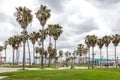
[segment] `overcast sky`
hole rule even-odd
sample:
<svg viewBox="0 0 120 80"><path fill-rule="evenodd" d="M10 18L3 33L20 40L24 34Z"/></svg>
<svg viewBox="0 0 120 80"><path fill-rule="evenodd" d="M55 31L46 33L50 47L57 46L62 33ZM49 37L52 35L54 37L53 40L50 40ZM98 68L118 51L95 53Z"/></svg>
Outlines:
<svg viewBox="0 0 120 80"><path fill-rule="evenodd" d="M0 45L3 45L3 42L13 35L20 34L22 30L20 26L16 21L15 17L14 16L15 8L21 6L25 6L32 10L32 12L34 16L32 24L32 26L28 26L28 28L27 28L29 33L35 31L37 31L42 28L41 27L38 20L36 18L34 14L37 10L40 5L46 5L52 12L51 11L51 16L47 23L45 27L47 27L47 24L60 24L63 28L63 33L60 37L57 42L57 48L65 51L68 50L72 51L76 49L77 45L77 44L85 42L84 41L84 37L87 35L94 34L98 36L98 37L102 37L105 35L110 35L118 33L119 35L120 31L120 7L120 0L0 0L0 41ZM114 46L111 44L109 48L109 55L111 58L115 58L113 56ZM8 46L8 48L9 54L7 51L7 54L9 58L12 52L11 49L12 48ZM96 54L99 54L99 50L98 47L95 47L95 50ZM103 56L106 57L106 50L104 46L103 52ZM118 47L117 55L119 55L120 50L119 52L120 47ZM48 40L48 38L45 42L46 46L47 46Z"/></svg>

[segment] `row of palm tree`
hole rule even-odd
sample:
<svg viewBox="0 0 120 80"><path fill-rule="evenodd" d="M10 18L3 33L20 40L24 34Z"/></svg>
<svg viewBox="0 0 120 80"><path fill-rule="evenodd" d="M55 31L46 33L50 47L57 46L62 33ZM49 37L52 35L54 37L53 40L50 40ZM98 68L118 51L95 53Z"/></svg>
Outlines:
<svg viewBox="0 0 120 80"><path fill-rule="evenodd" d="M38 57L41 57L41 69L45 68L44 67L44 62L43 62L44 57L47 57L47 53L49 53L48 58L49 58L49 62L48 66L50 66L51 59L54 59L54 62L56 62L58 58L57 55L57 53L56 42L62 33L62 27L58 24L50 24L49 23L48 28L45 29L44 26L45 26L48 19L49 19L51 15L50 12L52 11L45 6L41 5L38 10L35 14L37 19L39 20L40 24L42 27L43 28L38 31L40 32L33 32L29 34L28 35L27 28L31 23L33 19L32 11L29 9L25 7L20 7L16 8L16 14L15 12L16 20L21 26L22 29L23 27L23 32L22 30L21 35L16 35L12 37L11 37L4 43L5 55L6 57L6 49L8 44L12 46L13 50L13 65L15 64L15 60L14 55L15 50L18 52L18 48L20 47L21 43L23 43L23 70L25 66L25 55L26 57L25 50L26 49L25 47L26 41L29 46L28 40L30 39L33 45L33 62L35 65L35 51L37 54L38 52L40 56ZM102 52L102 48L104 44L106 47L107 56L107 60L109 59L108 54L108 48L110 43L112 42L114 44L115 48L115 58L116 66L117 68L116 55L116 48L118 45L120 41L120 35L116 34L112 36L109 36L107 35L102 38L99 38L98 40L97 36L93 35L87 35L85 38L85 42L87 46L87 48L84 48L84 46L81 44L80 43L77 47L77 51L75 51L79 56L80 57L82 56L82 52L84 51L84 53L89 52L89 58L90 56L90 47L92 47L92 68L94 68L94 48L96 45L97 44L99 46L100 50L100 60L101 58ZM47 50L44 49L44 42L47 36L49 36L49 44ZM54 42L54 48L51 46L53 45L51 41L51 40L53 36ZM38 42L39 47L36 47L35 49L35 43ZM62 57L63 52L61 51L60 50L60 55L58 56ZM30 57L31 59L30 50L29 52L29 60L31 60ZM68 53L71 54L68 52L66 52L66 57ZM18 56L19 55L15 56L18 57ZM29 61L30 63L32 62L30 61ZM107 62L108 64L108 61ZM90 62L89 63L90 65Z"/></svg>
<svg viewBox="0 0 120 80"><path fill-rule="evenodd" d="M101 51L104 44L106 47L107 61L107 65L108 63L108 59L109 61L108 54L108 48L110 43L112 42L115 47L115 64L117 68L116 54L116 48L118 45L120 41L120 35L118 34L116 34L111 36L105 35L104 37L100 38L96 37L98 36L92 35L87 35L85 38L85 42L89 50L91 46L92 48L92 68L94 68L94 48L96 45L97 44L100 50L100 61L102 58L101 54L102 56L102 51ZM89 53L89 58L90 56L90 51ZM101 63L100 66L101 68ZM89 61L90 61L90 60L89 59Z"/></svg>
<svg viewBox="0 0 120 80"><path fill-rule="evenodd" d="M15 14L16 20L21 26L22 29L23 27L23 32L21 32L21 35L16 35L12 37L11 37L6 41L5 46L5 57L6 55L6 49L8 44L12 46L13 50L13 65L15 64L14 53L14 51L18 52L18 48L20 47L21 43L23 43L23 69L24 71L25 63L25 56L26 56L25 51L25 47L26 41L29 47L29 45L28 40L30 39L33 45L33 63L35 63L35 52L38 52L41 56L41 69L45 68L44 67L43 58L44 58L44 54L46 54L46 50L44 48L44 41L46 38L48 34L50 38L48 49L47 51L49 52L49 63L48 67L50 64L50 56L53 55L52 53L54 52L54 57L57 58L56 55L57 55L56 42L58 39L58 38L62 33L62 27L58 24L50 24L49 23L48 28L44 29L44 27L48 19L49 19L51 15L50 12L52 11L45 6L41 5L38 10L35 14L37 19L39 20L40 24L42 27L42 29L37 32L33 32L29 34L28 35L27 28L30 23L31 25L32 19L33 21L33 16L30 9L29 9L25 7L20 7L16 8L16 12ZM54 43L55 45L53 49L52 47L51 38L52 36L55 42ZM35 48L35 44L37 40L38 42L39 47ZM29 49L29 60L31 60L30 57L31 59L30 51ZM51 50L53 51L51 54ZM28 62L31 63L31 61Z"/></svg>

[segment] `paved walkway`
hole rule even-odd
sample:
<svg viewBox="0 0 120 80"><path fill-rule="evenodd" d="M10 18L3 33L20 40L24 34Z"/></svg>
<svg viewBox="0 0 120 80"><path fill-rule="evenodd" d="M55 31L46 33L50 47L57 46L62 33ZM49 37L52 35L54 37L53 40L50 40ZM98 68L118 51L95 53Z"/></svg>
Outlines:
<svg viewBox="0 0 120 80"><path fill-rule="evenodd" d="M12 68L0 67L0 73L9 72L19 71L21 68ZM61 70L66 69L70 69L70 67L58 67L60 68L56 68ZM24 69L31 70L40 70L40 68L26 68ZM75 67L75 69L89 69L86 67ZM57 69L51 68L45 68L45 70L55 70ZM8 77L9 76L0 76L0 80L1 79Z"/></svg>

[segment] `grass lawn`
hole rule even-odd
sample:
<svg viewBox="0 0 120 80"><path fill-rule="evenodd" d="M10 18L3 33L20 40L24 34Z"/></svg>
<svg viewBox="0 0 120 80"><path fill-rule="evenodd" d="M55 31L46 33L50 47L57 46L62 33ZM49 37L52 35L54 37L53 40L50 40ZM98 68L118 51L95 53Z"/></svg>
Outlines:
<svg viewBox="0 0 120 80"><path fill-rule="evenodd" d="M0 76L10 76L7 78L1 80L120 80L120 69L89 69L91 70L86 69L80 70L74 69L71 69L67 70L44 70L32 71L28 71L28 70L16 72L4 73L0 73Z"/></svg>

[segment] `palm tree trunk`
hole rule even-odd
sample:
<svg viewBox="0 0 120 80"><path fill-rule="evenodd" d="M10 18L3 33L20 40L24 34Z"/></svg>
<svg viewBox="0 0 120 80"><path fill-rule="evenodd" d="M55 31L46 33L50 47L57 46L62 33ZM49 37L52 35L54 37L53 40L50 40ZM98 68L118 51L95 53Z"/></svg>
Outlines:
<svg viewBox="0 0 120 80"><path fill-rule="evenodd" d="M18 66L19 56L19 52L17 47L16 52L17 50L16 54L17 52L17 58L16 56L17 60L16 63Z"/></svg>
<svg viewBox="0 0 120 80"><path fill-rule="evenodd" d="M108 56L108 47L106 47L107 55L107 69L109 67L108 60L109 59Z"/></svg>
<svg viewBox="0 0 120 80"><path fill-rule="evenodd" d="M49 56L49 60L48 67L50 67L51 62L51 58Z"/></svg>
<svg viewBox="0 0 120 80"><path fill-rule="evenodd" d="M5 50L5 63L7 58L6 57L6 47Z"/></svg>
<svg viewBox="0 0 120 80"><path fill-rule="evenodd" d="M31 67L31 57L29 44L28 39L27 41L28 50L29 56L29 67Z"/></svg>
<svg viewBox="0 0 120 80"><path fill-rule="evenodd" d="M42 48L43 50L42 49L41 61L41 69L44 69L43 58L44 46L44 40L42 40ZM44 34L42 34L42 39L44 38ZM44 26L42 26L42 30L44 30Z"/></svg>
<svg viewBox="0 0 120 80"><path fill-rule="evenodd" d="M13 66L14 64L14 53L15 49L13 47Z"/></svg>
<svg viewBox="0 0 120 80"><path fill-rule="evenodd" d="M25 28L23 31L23 66L22 68L24 71L25 67Z"/></svg>
<svg viewBox="0 0 120 80"><path fill-rule="evenodd" d="M92 68L94 68L94 47L92 47Z"/></svg>
<svg viewBox="0 0 120 80"><path fill-rule="evenodd" d="M55 54L55 63L56 61L56 57L57 53L56 46L56 39L55 41L55 51L56 49Z"/></svg>
<svg viewBox="0 0 120 80"><path fill-rule="evenodd" d="M75 54L74 56L74 65L75 63Z"/></svg>
<svg viewBox="0 0 120 80"><path fill-rule="evenodd" d="M56 69L56 63L57 59L56 61L57 56L56 58L57 53L56 46L56 39L55 42L55 62L54 60L55 67Z"/></svg>
<svg viewBox="0 0 120 80"><path fill-rule="evenodd" d="M50 54L52 53L49 53L49 61L48 66L49 68L51 63ZM49 45L51 45L51 36L49 36Z"/></svg>
<svg viewBox="0 0 120 80"><path fill-rule="evenodd" d="M35 64L35 49L34 51L35 48L33 43L33 64Z"/></svg>
<svg viewBox="0 0 120 80"><path fill-rule="evenodd" d="M46 60L47 60L45 57L45 63L46 65Z"/></svg>
<svg viewBox="0 0 120 80"><path fill-rule="evenodd" d="M15 61L15 65L17 65L17 58L18 60L17 55L18 55L17 52L17 48L16 51L16 53L15 57L16 55Z"/></svg>
<svg viewBox="0 0 120 80"><path fill-rule="evenodd" d="M101 52L102 52L100 48L100 68L102 68L102 59Z"/></svg>
<svg viewBox="0 0 120 80"><path fill-rule="evenodd" d="M116 54L116 45L115 47L115 66L117 69L117 65Z"/></svg>
<svg viewBox="0 0 120 80"><path fill-rule="evenodd" d="M89 49L89 56L88 54L89 58L88 56L89 60L88 65L88 69L90 69L90 47Z"/></svg>

